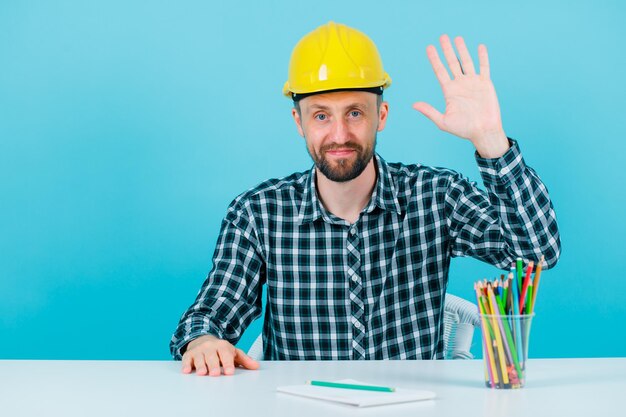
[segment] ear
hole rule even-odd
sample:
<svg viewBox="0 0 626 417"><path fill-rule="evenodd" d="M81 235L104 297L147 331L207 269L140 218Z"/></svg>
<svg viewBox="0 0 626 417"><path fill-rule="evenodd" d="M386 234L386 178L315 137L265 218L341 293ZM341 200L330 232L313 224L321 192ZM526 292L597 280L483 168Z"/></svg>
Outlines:
<svg viewBox="0 0 626 417"><path fill-rule="evenodd" d="M299 134L303 137L304 137L304 133L302 128L302 124L300 116L295 108L292 108L292 116L296 124Z"/></svg>
<svg viewBox="0 0 626 417"><path fill-rule="evenodd" d="M384 101L380 104L379 115L378 126L377 131L382 131L384 128L386 124L389 108L388 102Z"/></svg>

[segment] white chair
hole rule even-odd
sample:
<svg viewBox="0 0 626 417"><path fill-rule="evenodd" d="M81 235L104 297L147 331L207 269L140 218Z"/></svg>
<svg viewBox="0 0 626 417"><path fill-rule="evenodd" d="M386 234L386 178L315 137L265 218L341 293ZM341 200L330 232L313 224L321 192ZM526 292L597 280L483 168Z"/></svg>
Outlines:
<svg viewBox="0 0 626 417"><path fill-rule="evenodd" d="M480 326L480 319L477 306L466 300L451 294L446 294L444 305L443 319L444 323L444 355L445 359L473 359L474 357L470 352L474 331L474 329ZM261 333L256 339L248 351L247 354L256 360L263 360L263 342Z"/></svg>
<svg viewBox="0 0 626 417"><path fill-rule="evenodd" d="M475 328L480 328L480 318L477 305L447 292L444 304L443 320L444 324L444 359L473 359L474 357L470 352Z"/></svg>

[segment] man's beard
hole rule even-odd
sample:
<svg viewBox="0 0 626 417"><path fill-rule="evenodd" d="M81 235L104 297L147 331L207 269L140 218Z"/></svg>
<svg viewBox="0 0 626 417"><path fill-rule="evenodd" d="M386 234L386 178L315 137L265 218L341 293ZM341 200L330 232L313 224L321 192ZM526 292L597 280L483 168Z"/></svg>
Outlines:
<svg viewBox="0 0 626 417"><path fill-rule="evenodd" d="M318 170L327 178L332 181L339 182L346 182L357 178L365 169L373 157L376 143L376 136L372 146L363 147L353 142L348 142L342 145L332 144L325 146L320 149L319 154L310 149L309 152ZM351 149L355 151L356 157L353 161L352 157L342 158L332 162L326 158L326 152L335 149Z"/></svg>

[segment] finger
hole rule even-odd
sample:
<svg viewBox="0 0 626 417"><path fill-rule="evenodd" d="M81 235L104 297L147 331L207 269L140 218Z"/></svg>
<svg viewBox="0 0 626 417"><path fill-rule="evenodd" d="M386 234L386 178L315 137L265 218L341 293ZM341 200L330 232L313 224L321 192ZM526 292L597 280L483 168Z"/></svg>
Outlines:
<svg viewBox="0 0 626 417"><path fill-rule="evenodd" d="M234 361L235 351L232 346L227 347L223 347L219 348L217 352L221 363L224 369L224 375L234 375Z"/></svg>
<svg viewBox="0 0 626 417"><path fill-rule="evenodd" d="M424 102L417 102L413 104L413 108L423 114L432 121L436 124L439 129L442 129L443 123L443 115L433 107L429 104Z"/></svg>
<svg viewBox="0 0 626 417"><path fill-rule="evenodd" d="M480 70L480 75L490 79L490 68L488 56L487 48L484 44L480 44L478 47L479 62Z"/></svg>
<svg viewBox="0 0 626 417"><path fill-rule="evenodd" d="M436 48L432 45L428 45L426 52L432 67L439 82L442 86L451 79L447 70L441 61L438 54Z"/></svg>
<svg viewBox="0 0 626 417"><path fill-rule="evenodd" d="M218 355L216 351L213 351L209 353L205 351L204 356L209 372L209 376L220 376L221 372L220 363Z"/></svg>
<svg viewBox="0 0 626 417"><path fill-rule="evenodd" d="M463 74L461 66L459 61L454 51L448 35L445 34L440 37L440 41L442 49L448 63L451 72L455 78L459 77Z"/></svg>
<svg viewBox="0 0 626 417"><path fill-rule="evenodd" d="M254 370L259 368L260 364L256 361L247 355L240 349L236 349L235 363L244 367L244 368Z"/></svg>
<svg viewBox="0 0 626 417"><path fill-rule="evenodd" d="M455 39L455 45L460 56L463 73L466 75L475 75L475 70L473 62L470 54L462 37L458 35Z"/></svg>
<svg viewBox="0 0 626 417"><path fill-rule="evenodd" d="M182 372L187 374L191 373L191 372L193 368L193 363L192 356L187 354L184 354L182 358Z"/></svg>
<svg viewBox="0 0 626 417"><path fill-rule="evenodd" d="M198 352L193 355L193 366L195 367L197 376L198 375L206 375L207 373L207 369L204 356L201 352Z"/></svg>

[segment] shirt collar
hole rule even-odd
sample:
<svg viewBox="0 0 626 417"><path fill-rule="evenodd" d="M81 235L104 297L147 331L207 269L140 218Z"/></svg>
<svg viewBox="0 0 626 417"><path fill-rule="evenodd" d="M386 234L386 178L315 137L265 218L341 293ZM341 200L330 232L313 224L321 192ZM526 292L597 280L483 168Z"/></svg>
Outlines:
<svg viewBox="0 0 626 417"><path fill-rule="evenodd" d="M381 156L376 153L374 157L378 173L377 179L377 183L369 203L363 211L369 213L377 207L383 210L396 212L401 215L401 210L397 195L397 191L388 165ZM314 221L323 216L323 209L317 194L315 177L316 177L315 165L308 174L299 213L299 225Z"/></svg>
<svg viewBox="0 0 626 417"><path fill-rule="evenodd" d="M397 190L394 184L393 178L388 165L380 155L376 154L375 159L378 171L377 184L372 195L371 201L366 208L366 212L370 212L376 206L383 210L395 212L400 215L402 213L400 204L398 200Z"/></svg>
<svg viewBox="0 0 626 417"><path fill-rule="evenodd" d="M315 221L322 216L321 203L317 195L315 176L316 174L314 165L309 172L305 185L302 200L299 211L299 218L298 224L300 225Z"/></svg>

